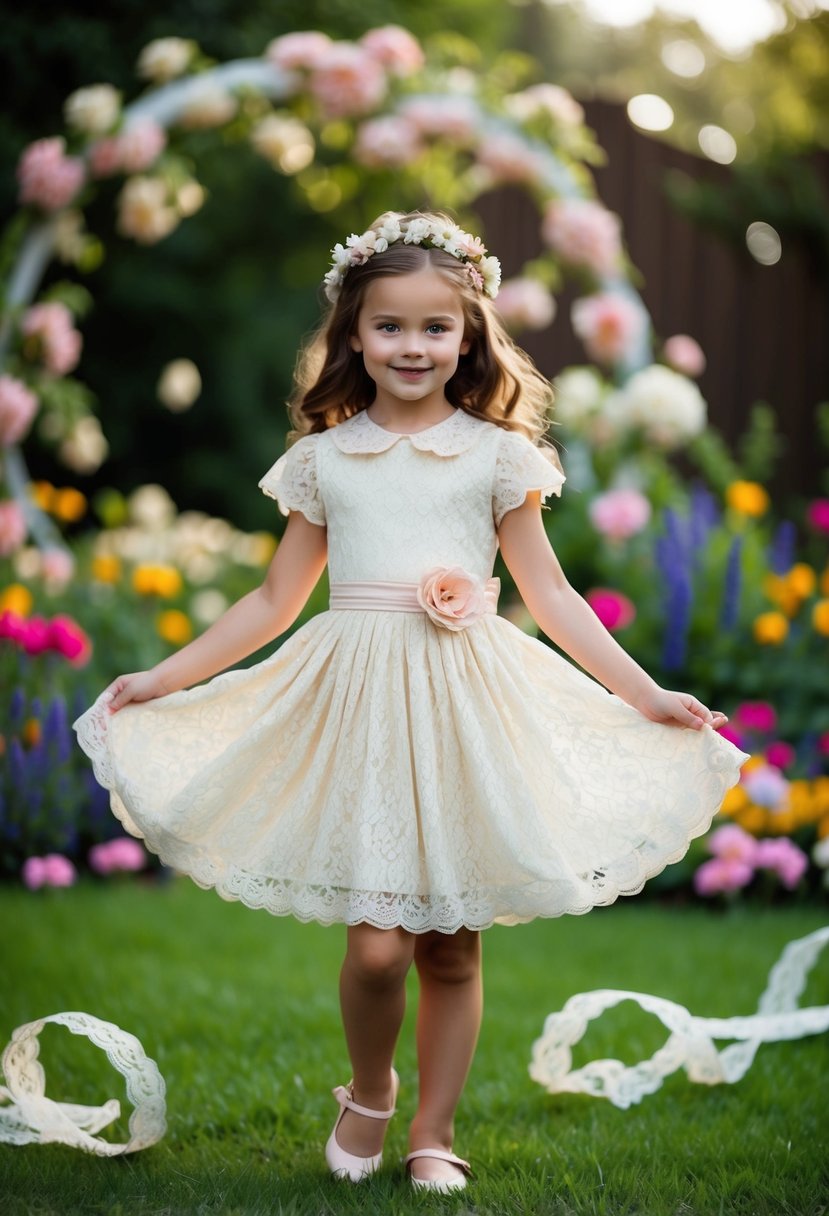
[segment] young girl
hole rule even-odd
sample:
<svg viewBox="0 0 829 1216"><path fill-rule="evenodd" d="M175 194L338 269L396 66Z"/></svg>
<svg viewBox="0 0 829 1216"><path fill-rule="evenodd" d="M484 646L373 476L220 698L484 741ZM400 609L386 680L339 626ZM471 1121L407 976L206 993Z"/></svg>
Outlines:
<svg viewBox="0 0 829 1216"><path fill-rule="evenodd" d="M259 483L290 518L263 585L243 598L201 636L151 670L118 677L74 725L120 820L166 862L219 894L271 912L349 926L340 1002L354 1080L334 1091L340 1110L325 1151L331 1172L356 1182L376 1171L399 1086L392 1060L404 1010L405 977L413 961L421 983L417 1029L419 1096L406 1164L414 1186L445 1191L465 1187L470 1166L452 1153L454 1115L473 1055L481 1016L480 931L490 925L579 912L636 892L706 828L746 757L714 731L726 721L688 694L663 690L622 650L563 576L542 525L541 503L565 481L553 448L540 443L551 398L548 384L505 334L490 301L497 291L499 266L479 242L442 215L388 213L336 251L325 289L334 306L300 364L292 418L299 437ZM497 547L538 626L593 677L497 615L498 580L491 577ZM253 669L224 671L293 624L328 561L331 604Z"/></svg>

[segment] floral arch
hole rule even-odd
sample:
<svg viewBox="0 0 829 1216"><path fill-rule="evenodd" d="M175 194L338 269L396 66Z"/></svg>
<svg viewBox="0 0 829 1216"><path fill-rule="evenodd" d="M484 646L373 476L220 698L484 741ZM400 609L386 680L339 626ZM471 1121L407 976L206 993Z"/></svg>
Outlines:
<svg viewBox="0 0 829 1216"><path fill-rule="evenodd" d="M670 366L654 366L649 314L629 279L619 220L596 199L588 166L601 158L578 103L563 88L545 83L519 88L518 72L474 74L461 65L428 55L410 33L397 26L369 30L358 42L335 41L318 31L291 33L272 41L263 57L208 67L194 42L177 38L156 39L140 55L136 69L149 87L128 105L108 83L76 90L65 102L66 135L37 140L23 151L18 166L21 235L6 289L0 333L0 426L5 494L0 503L0 553L9 554L30 535L46 558L67 559L59 533L28 495L28 473L20 445L37 417L41 434L55 440L59 457L79 472L92 472L105 458L107 445L80 382L69 377L80 360L82 337L75 323L87 293L75 284L59 285L38 300L43 273L54 256L83 270L96 258L96 240L84 228L84 211L104 178L124 177L117 204L119 233L146 246L157 244L201 207L204 192L176 151L176 137L195 128L218 133L232 123L281 174L301 176L314 167L319 146L370 173L395 172L404 204L431 195L436 205L468 213L482 193L507 182L524 188L537 207L543 252L502 288L497 304L510 329L547 328L556 314L554 293L565 274L575 275L585 291L572 307L572 324L597 368L574 369L559 380L559 419L592 440L603 434L637 430L664 448L674 447L704 427L705 404L689 377L699 371L692 341L667 344L661 356ZM334 209L339 202L336 181L321 171L306 186L309 205L321 211ZM199 393L196 368L173 369L170 395L181 407Z"/></svg>

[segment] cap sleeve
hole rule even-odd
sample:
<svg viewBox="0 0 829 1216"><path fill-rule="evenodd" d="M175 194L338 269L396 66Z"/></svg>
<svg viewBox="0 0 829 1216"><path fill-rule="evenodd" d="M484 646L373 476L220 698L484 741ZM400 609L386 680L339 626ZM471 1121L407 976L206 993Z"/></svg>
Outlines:
<svg viewBox="0 0 829 1216"><path fill-rule="evenodd" d="M285 515L294 510L299 511L312 523L322 526L326 524L325 509L319 489L317 473L317 450L319 435L315 434L302 437L277 461L259 482L259 486L265 494L276 500L281 511Z"/></svg>
<svg viewBox="0 0 829 1216"><path fill-rule="evenodd" d="M552 494L559 495L565 478L559 466L555 449L551 447L537 447L528 438L517 432L502 431L493 482L492 505L495 524L499 526L505 514L523 503L529 490L540 490L543 501Z"/></svg>

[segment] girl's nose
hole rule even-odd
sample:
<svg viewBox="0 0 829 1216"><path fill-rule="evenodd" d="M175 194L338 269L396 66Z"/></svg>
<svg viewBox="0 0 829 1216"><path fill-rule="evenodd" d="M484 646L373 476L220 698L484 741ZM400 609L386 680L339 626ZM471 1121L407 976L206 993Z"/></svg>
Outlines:
<svg viewBox="0 0 829 1216"><path fill-rule="evenodd" d="M418 332L407 333L404 335L403 354L408 357L420 357L424 351L424 342L422 333Z"/></svg>

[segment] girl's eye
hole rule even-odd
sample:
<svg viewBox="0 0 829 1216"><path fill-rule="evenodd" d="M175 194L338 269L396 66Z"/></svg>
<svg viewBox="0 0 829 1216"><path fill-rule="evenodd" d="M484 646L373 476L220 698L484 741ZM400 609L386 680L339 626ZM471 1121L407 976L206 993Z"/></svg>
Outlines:
<svg viewBox="0 0 829 1216"><path fill-rule="evenodd" d="M435 334L446 332L446 327L438 323L434 323L428 327L427 332Z"/></svg>
<svg viewBox="0 0 829 1216"><path fill-rule="evenodd" d="M384 323L379 327L381 332L395 332L398 328L396 324L390 322L388 323Z"/></svg>

